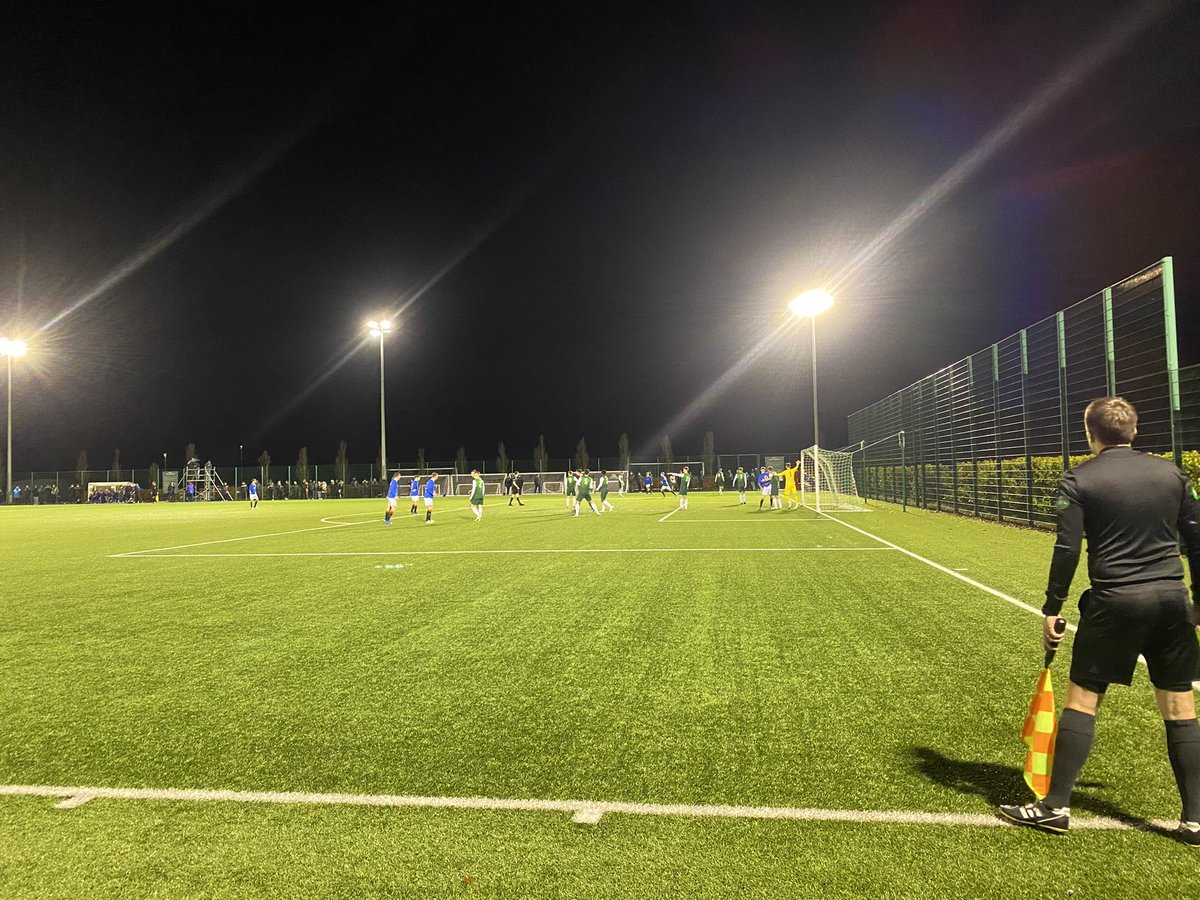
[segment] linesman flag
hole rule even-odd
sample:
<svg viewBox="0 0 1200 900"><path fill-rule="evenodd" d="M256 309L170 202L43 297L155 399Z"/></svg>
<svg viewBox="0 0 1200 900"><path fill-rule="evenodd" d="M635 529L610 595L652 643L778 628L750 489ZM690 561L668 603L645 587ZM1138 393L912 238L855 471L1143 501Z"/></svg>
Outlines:
<svg viewBox="0 0 1200 900"><path fill-rule="evenodd" d="M1024 780L1038 799L1043 799L1049 791L1057 731L1057 723L1050 665L1056 653L1056 648L1046 651L1045 662L1022 729L1022 739L1028 748L1024 770ZM1060 618L1056 623L1056 633L1061 634L1065 632L1066 622Z"/></svg>

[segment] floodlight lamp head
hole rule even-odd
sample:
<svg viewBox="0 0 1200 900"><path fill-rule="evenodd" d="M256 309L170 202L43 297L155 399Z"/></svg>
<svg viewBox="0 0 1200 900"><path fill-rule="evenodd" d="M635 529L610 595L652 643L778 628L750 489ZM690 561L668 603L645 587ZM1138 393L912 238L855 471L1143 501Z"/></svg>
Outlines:
<svg viewBox="0 0 1200 900"><path fill-rule="evenodd" d="M23 356L26 350L25 341L2 338L0 338L0 356L15 357Z"/></svg>
<svg viewBox="0 0 1200 900"><path fill-rule="evenodd" d="M802 317L813 317L829 309L833 304L833 296L827 291L818 289L804 292L799 295L788 304L789 309L796 315Z"/></svg>

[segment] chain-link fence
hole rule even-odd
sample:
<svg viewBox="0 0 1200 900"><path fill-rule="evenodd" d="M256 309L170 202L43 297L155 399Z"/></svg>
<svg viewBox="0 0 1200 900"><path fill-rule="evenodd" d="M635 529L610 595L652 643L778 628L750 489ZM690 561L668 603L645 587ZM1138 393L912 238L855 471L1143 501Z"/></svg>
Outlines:
<svg viewBox="0 0 1200 900"><path fill-rule="evenodd" d="M1053 498L1062 472L1090 454L1081 422L1088 401L1106 395L1123 395L1139 409L1138 448L1170 456L1183 465L1185 447L1200 448L1200 370L1178 369L1171 258L1166 258L1123 281L850 415L848 422L861 491L868 497L952 512L1034 524L1053 522Z"/></svg>

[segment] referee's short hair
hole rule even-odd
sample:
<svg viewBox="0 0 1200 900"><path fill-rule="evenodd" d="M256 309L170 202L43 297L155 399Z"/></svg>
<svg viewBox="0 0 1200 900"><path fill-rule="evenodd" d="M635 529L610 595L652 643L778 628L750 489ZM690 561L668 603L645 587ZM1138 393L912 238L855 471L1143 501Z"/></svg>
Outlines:
<svg viewBox="0 0 1200 900"><path fill-rule="evenodd" d="M1126 444L1131 443L1136 433L1138 417L1136 409L1130 402L1121 397L1104 397L1092 401L1086 408L1084 416L1086 428L1093 438L1106 445Z"/></svg>

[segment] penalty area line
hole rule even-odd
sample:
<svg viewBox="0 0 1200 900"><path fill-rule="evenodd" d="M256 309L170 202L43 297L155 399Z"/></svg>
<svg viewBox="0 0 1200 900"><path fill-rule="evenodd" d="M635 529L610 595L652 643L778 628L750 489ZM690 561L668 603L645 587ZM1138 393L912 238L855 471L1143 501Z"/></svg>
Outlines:
<svg viewBox="0 0 1200 900"><path fill-rule="evenodd" d="M569 800L439 796L178 789L121 788L31 785L0 785L0 795L51 798L62 798L55 808L69 810L96 800L165 801L195 803L222 802L229 803L410 808L548 812L570 813L575 824L597 825L605 815L614 814L670 817L771 820L829 823L979 827L1010 827L993 815L977 813L941 813L921 811L836 809L735 805L633 803L617 801ZM1107 817L1074 817L1071 830L1138 830L1146 828ZM1167 830L1176 823L1156 820L1150 827Z"/></svg>
<svg viewBox="0 0 1200 900"><path fill-rule="evenodd" d="M886 547L899 552L934 569L959 580L975 588L1042 618L1041 610L1018 599L969 577L953 569L949 568L858 527L843 521L832 515L821 513L825 517L866 537L873 539ZM1068 623L1067 628L1071 631L1078 630L1074 624Z"/></svg>
<svg viewBox="0 0 1200 900"><path fill-rule="evenodd" d="M270 537L285 536L339 528L350 527L364 523L332 522L328 524L301 529L280 532L256 534L237 537L190 543L172 546L131 551L108 555L109 558L134 558L149 554L156 554L168 551L185 549L236 542L241 542Z"/></svg>

